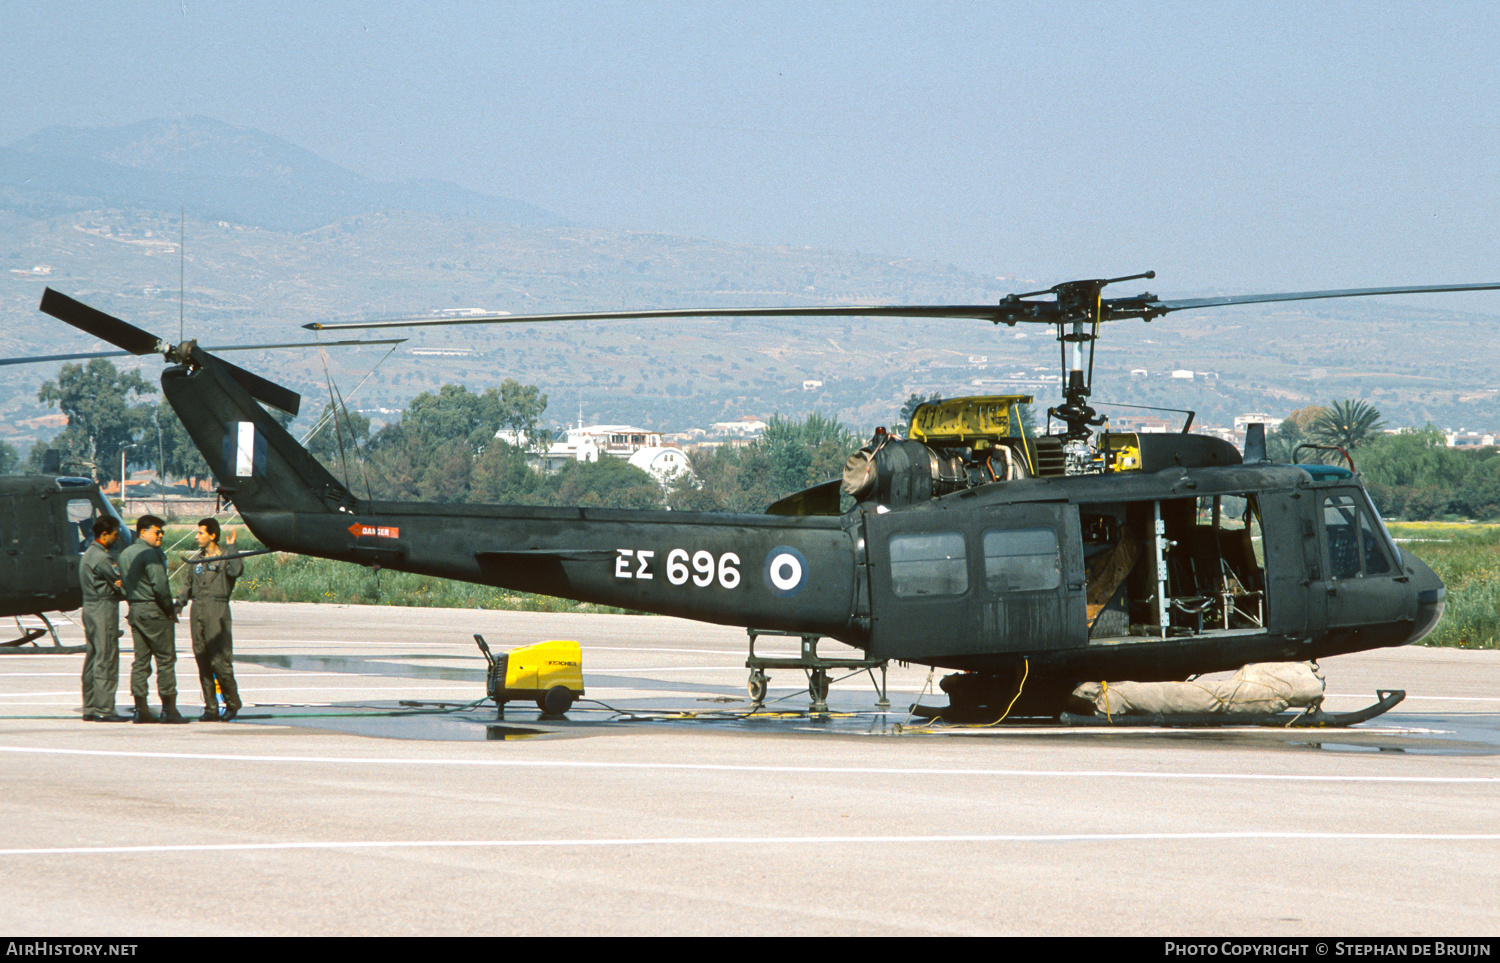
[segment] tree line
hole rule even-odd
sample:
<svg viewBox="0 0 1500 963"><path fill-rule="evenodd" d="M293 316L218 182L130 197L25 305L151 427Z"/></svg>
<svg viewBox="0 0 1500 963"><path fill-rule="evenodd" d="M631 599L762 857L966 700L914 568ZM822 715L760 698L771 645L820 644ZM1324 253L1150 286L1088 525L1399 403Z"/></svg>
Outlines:
<svg viewBox="0 0 1500 963"><path fill-rule="evenodd" d="M594 462L569 461L548 475L532 469L527 458L551 444L552 433L540 428L548 398L536 388L510 380L479 395L459 385L445 385L436 393L424 392L411 401L399 419L370 434L369 423L357 414L332 418L311 439L310 447L355 493L379 499L645 509L758 512L782 496L840 475L845 457L863 442L835 418L814 414L800 421L773 416L763 436L746 446L696 450L688 454L692 470L661 485L651 475L621 459L605 456ZM520 444L495 436L503 429Z"/></svg>

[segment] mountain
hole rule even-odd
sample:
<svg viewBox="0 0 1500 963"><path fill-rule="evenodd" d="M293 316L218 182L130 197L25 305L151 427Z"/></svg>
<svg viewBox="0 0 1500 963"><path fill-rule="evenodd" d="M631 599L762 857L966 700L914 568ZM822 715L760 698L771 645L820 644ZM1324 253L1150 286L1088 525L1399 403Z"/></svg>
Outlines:
<svg viewBox="0 0 1500 963"><path fill-rule="evenodd" d="M48 284L165 337L180 331L210 344L296 340L302 323L464 311L550 312L733 305L994 303L1011 291L1043 288L1044 281L979 275L952 266L880 254L747 245L690 237L565 225L545 211L434 181L376 182L266 133L197 117L104 129L48 128L0 151L0 357L60 353L105 347L36 312ZM678 430L744 417L819 411L863 427L888 423L910 394L1023 393L1037 395L1039 408L1055 400L1058 354L1053 331L978 323L852 319L482 326L417 329L397 352L365 348L335 357L305 351L236 359L313 399L362 384L357 403L379 418L447 382L483 389L514 377L548 392L560 421L584 407L588 420ZM1492 352L1460 349L1493 342L1494 315L1445 310L1440 300L1401 303L1372 298L1369 303L1318 302L1256 305L1112 326L1100 348L1095 401L1198 411L1197 425L1226 425L1245 412L1285 413L1308 404L1358 397L1376 404L1390 424L1493 428L1500 395L1500 364ZM51 412L37 401L38 385L55 375L55 365L0 367L0 437L23 438L21 425Z"/></svg>
<svg viewBox="0 0 1500 963"><path fill-rule="evenodd" d="M527 226L562 226L562 217L523 202L481 194L443 182L424 180L382 182L368 179L265 132L196 116L181 120L154 119L114 128L50 127L0 149L0 208L33 217L104 207L163 210L185 207L189 214L205 220L221 220L283 232L309 231L344 218L390 211L470 218Z"/></svg>

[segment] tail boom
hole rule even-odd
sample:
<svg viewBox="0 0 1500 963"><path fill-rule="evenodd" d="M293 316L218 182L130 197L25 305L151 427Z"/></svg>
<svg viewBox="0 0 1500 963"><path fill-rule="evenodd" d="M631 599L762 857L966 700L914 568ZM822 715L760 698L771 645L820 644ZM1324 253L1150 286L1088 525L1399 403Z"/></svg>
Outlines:
<svg viewBox="0 0 1500 963"><path fill-rule="evenodd" d="M867 621L858 616L865 593L858 591L855 521L832 517L794 517L683 512L379 502L356 498L209 357L202 367L170 367L162 376L163 389L225 493L256 537L273 549L716 623L816 633L861 645Z"/></svg>

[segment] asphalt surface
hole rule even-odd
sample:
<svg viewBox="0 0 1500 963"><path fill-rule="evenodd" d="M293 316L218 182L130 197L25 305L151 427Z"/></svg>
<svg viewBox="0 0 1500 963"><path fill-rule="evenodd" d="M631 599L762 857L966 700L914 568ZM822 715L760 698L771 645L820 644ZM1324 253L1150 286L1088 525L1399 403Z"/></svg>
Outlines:
<svg viewBox="0 0 1500 963"><path fill-rule="evenodd" d="M0 927L13 935L462 934L1007 934L1195 936L1477 936L1500 932L1500 652L1390 649L1324 661L1332 710L1371 703L1376 688L1406 688L1409 698L1393 712L1353 730L1107 731L1053 727L925 728L905 713L930 680L924 667L890 667L890 712L880 712L868 677L836 682L828 719L809 718L801 673L773 672L768 713L748 716L742 631L662 618L303 605L235 604L237 674L247 706L239 722L166 726L83 724L78 712L80 655L0 655L0 871L7 882ZM588 699L559 721L514 703L500 722L483 698L484 662L471 638L478 631L496 651L557 637L581 642ZM184 632L179 644L183 712L198 715L196 675ZM119 706L129 707L127 650ZM81 642L80 629L62 625L64 643Z"/></svg>

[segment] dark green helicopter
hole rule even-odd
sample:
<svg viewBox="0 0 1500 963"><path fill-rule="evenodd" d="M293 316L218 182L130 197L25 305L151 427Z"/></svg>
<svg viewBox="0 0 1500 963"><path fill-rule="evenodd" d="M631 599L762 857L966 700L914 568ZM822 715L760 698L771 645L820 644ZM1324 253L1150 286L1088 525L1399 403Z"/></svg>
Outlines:
<svg viewBox="0 0 1500 963"><path fill-rule="evenodd" d="M1065 356L1064 400L1048 412L1065 426L1059 433L1027 437L1014 413L1021 396L961 399L918 408L905 440L879 429L870 445L851 458L844 477L784 498L760 514L409 503L361 499L337 480L256 402L296 413L298 395L217 358L191 341L177 346L48 289L41 310L135 354L164 354L163 391L245 523L266 547L745 628L813 640L826 636L862 650L871 664L891 659L957 670L942 683L953 710L993 717L1014 703L1014 715L1055 715L1076 683L1088 679L1174 680L1262 661L1304 660L1417 641L1433 629L1443 610L1446 589L1430 569L1391 540L1352 466L1273 464L1266 459L1263 430L1251 431L1245 452L1202 434L1119 434L1089 405L1094 344L1103 322L1225 305L1376 295L1500 289L1500 283L1402 287L1165 300L1150 294L1104 299L1110 283L1154 277L1154 272L1125 278L1073 281L987 305L760 308L640 311L312 325L316 329L689 317L931 317L1054 325ZM814 702L827 692L827 674L814 655L806 666ZM851 510L839 512L839 486L856 498Z"/></svg>

